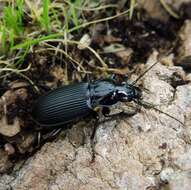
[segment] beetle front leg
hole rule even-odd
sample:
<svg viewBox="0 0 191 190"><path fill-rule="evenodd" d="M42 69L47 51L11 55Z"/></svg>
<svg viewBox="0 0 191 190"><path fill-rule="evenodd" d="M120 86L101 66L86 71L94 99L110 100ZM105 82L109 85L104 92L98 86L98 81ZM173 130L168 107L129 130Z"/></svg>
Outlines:
<svg viewBox="0 0 191 190"><path fill-rule="evenodd" d="M102 110L102 114L106 117L111 117L119 115L123 113L123 111L120 111L116 113L111 114L110 115L111 111L109 107L103 107Z"/></svg>
<svg viewBox="0 0 191 190"><path fill-rule="evenodd" d="M92 110L90 114L91 114L94 119L99 119L99 115L97 110L95 111L96 110Z"/></svg>
<svg viewBox="0 0 191 190"><path fill-rule="evenodd" d="M129 117L134 115L138 112L140 111L141 107L140 105L133 105L135 106L130 105L126 106L128 105L124 106L124 104L122 103L120 104L116 107L112 108L112 112L111 109L108 107L103 107L102 110L102 114L106 117L111 117L121 115Z"/></svg>

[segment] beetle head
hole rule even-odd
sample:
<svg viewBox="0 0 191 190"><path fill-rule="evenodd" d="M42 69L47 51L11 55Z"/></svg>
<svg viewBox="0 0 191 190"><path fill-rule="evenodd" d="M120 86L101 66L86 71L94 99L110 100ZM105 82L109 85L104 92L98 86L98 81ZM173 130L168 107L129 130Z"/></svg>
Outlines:
<svg viewBox="0 0 191 190"><path fill-rule="evenodd" d="M119 101L126 102L135 101L139 101L137 100L141 99L142 95L142 93L141 89L133 85L127 84L125 84L122 88L118 89L115 95L115 96L118 100Z"/></svg>

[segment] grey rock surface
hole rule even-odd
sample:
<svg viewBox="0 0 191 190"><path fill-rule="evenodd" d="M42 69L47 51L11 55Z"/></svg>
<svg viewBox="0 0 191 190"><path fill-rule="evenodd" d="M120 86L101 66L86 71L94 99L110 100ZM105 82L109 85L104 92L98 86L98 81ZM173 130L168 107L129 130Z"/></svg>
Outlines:
<svg viewBox="0 0 191 190"><path fill-rule="evenodd" d="M191 56L191 20L186 20L183 26L182 27L179 35L181 40L181 45L179 49L179 55L182 57Z"/></svg>
<svg viewBox="0 0 191 190"><path fill-rule="evenodd" d="M99 190L117 190L164 189L168 187L171 190L186 190L190 188L191 154L191 90L191 85L190 83L173 88L171 84L174 73L178 73L182 78L186 77L181 67L166 66L159 63L138 82L142 83L145 88L149 89L150 93L144 93L144 100L156 104L157 108L162 110L184 123L184 125L170 117L153 109L142 108L140 112L131 117L123 117L119 116L111 119L101 119L96 128L94 138L92 135L94 126L92 123L86 124L82 122L65 131L65 137L59 136L57 140L45 144L35 155L31 157L17 170L12 174L2 176L0 182L0 189L29 190L29 189L36 190L77 190ZM157 60L157 53L153 53L146 65L147 68Z"/></svg>

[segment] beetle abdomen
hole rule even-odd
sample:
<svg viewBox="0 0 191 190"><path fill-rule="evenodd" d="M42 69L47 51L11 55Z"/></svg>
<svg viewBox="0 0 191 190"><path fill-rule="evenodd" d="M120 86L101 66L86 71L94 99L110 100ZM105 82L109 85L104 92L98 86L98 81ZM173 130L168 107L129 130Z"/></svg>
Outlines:
<svg viewBox="0 0 191 190"><path fill-rule="evenodd" d="M77 83L79 84L70 85L62 87L52 91L46 95L41 97L39 99L34 107L33 112L33 117L36 121L42 125L59 125L70 122L71 121L84 116L90 113L91 110L89 106L88 107L88 102L90 98L88 86L88 83Z"/></svg>

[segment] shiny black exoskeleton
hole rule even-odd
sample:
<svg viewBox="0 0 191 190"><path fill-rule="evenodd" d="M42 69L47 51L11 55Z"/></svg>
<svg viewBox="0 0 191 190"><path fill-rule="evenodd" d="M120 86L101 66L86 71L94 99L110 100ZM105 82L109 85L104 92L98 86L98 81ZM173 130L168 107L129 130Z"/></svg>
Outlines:
<svg viewBox="0 0 191 190"><path fill-rule="evenodd" d="M141 98L142 94L140 89L133 85L126 83L117 84L115 80L97 80L93 82L83 82L75 84L64 86L60 88L54 90L43 96L39 98L34 107L32 115L35 120L41 125L54 126L65 124L70 122L78 118L81 118L89 114L93 111L98 107L107 108L119 102L128 102L133 101L137 102Z"/></svg>

